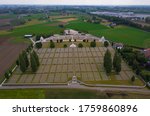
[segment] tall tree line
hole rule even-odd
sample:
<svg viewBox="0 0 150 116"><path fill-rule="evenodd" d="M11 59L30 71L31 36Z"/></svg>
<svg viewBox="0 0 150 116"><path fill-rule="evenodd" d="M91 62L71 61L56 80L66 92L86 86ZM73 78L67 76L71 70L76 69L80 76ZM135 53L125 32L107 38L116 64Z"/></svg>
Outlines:
<svg viewBox="0 0 150 116"><path fill-rule="evenodd" d="M112 59L110 51L107 49L106 53L105 51L104 60L104 67L105 69L107 74L110 74L111 73L113 68L114 68L115 72L118 74L121 70L121 56L117 53L119 52L115 52L115 54L113 58L113 61Z"/></svg>
<svg viewBox="0 0 150 116"><path fill-rule="evenodd" d="M32 72L36 72L40 64L38 55L37 54L34 50L30 52L30 55L27 55L29 54L25 51L21 52L23 53L19 55L19 61L18 59L19 63L18 63L20 67L20 69L23 73L27 70L29 66L31 66ZM30 56L30 61L29 59Z"/></svg>

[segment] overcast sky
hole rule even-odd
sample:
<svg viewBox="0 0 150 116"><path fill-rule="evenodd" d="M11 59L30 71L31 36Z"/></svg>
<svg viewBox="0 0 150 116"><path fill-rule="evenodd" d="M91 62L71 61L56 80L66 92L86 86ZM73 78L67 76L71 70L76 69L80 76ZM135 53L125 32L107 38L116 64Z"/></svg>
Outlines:
<svg viewBox="0 0 150 116"><path fill-rule="evenodd" d="M150 5L150 0L0 0L0 4L37 4L52 5Z"/></svg>

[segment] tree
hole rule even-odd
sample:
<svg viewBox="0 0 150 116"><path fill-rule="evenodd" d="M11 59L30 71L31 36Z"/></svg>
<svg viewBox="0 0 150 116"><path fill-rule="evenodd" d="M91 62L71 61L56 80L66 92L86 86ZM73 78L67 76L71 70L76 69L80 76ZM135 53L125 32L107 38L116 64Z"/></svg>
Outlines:
<svg viewBox="0 0 150 116"><path fill-rule="evenodd" d="M85 38L83 41L84 42L86 42Z"/></svg>
<svg viewBox="0 0 150 116"><path fill-rule="evenodd" d="M35 39L37 40L35 41L39 41L41 36L42 35L37 35Z"/></svg>
<svg viewBox="0 0 150 116"><path fill-rule="evenodd" d="M113 65L114 69L115 69L117 61L117 57L118 53L116 52L115 52L113 60Z"/></svg>
<svg viewBox="0 0 150 116"><path fill-rule="evenodd" d="M150 17L147 17L145 20L145 22L150 24Z"/></svg>
<svg viewBox="0 0 150 116"><path fill-rule="evenodd" d="M107 48L107 50L104 56L104 66L107 74L111 73L112 67L112 63L111 54L109 50Z"/></svg>
<svg viewBox="0 0 150 116"><path fill-rule="evenodd" d="M67 48L67 44L63 44L65 45L62 47Z"/></svg>
<svg viewBox="0 0 150 116"><path fill-rule="evenodd" d="M29 62L27 53L25 52L27 51L23 51L22 54L25 61L26 69L29 65Z"/></svg>
<svg viewBox="0 0 150 116"><path fill-rule="evenodd" d="M38 68L37 65L35 58L32 52L30 55L30 61L32 72L36 72Z"/></svg>
<svg viewBox="0 0 150 116"><path fill-rule="evenodd" d="M119 73L121 70L121 58L119 54L117 57L116 65L115 69L116 73Z"/></svg>
<svg viewBox="0 0 150 116"><path fill-rule="evenodd" d="M139 75L141 71L139 67L139 65L136 70L136 74Z"/></svg>
<svg viewBox="0 0 150 116"><path fill-rule="evenodd" d="M113 66L117 74L118 73L121 71L121 56L117 53L119 52L115 52L115 54L113 60Z"/></svg>
<svg viewBox="0 0 150 116"><path fill-rule="evenodd" d="M79 48L82 48L83 46L82 42L81 44L80 42L78 45Z"/></svg>
<svg viewBox="0 0 150 116"><path fill-rule="evenodd" d="M131 82L134 82L135 81L135 77L134 74L131 78Z"/></svg>
<svg viewBox="0 0 150 116"><path fill-rule="evenodd" d="M108 41L104 41L104 46L106 47L110 46L109 45Z"/></svg>
<svg viewBox="0 0 150 116"><path fill-rule="evenodd" d="M19 65L19 60L17 58L16 63L16 65Z"/></svg>
<svg viewBox="0 0 150 116"><path fill-rule="evenodd" d="M55 45L53 41L51 42L50 43L50 48L55 48Z"/></svg>
<svg viewBox="0 0 150 116"><path fill-rule="evenodd" d="M40 65L39 58L36 52L35 53L34 49L32 53L36 61L37 66L39 66Z"/></svg>
<svg viewBox="0 0 150 116"><path fill-rule="evenodd" d="M90 44L91 47L96 47L96 42L94 41L93 40Z"/></svg>
<svg viewBox="0 0 150 116"><path fill-rule="evenodd" d="M143 69L140 73L141 77L147 82L149 82L150 80L150 71L144 70Z"/></svg>
<svg viewBox="0 0 150 116"><path fill-rule="evenodd" d="M6 79L9 79L10 75L9 77L9 72L7 72L9 71L5 72L5 74L4 74Z"/></svg>
<svg viewBox="0 0 150 116"><path fill-rule="evenodd" d="M38 49L42 48L42 44L43 43L39 42L37 43L36 44L36 48Z"/></svg>
<svg viewBox="0 0 150 116"><path fill-rule="evenodd" d="M64 25L62 24L57 25L61 28L64 28Z"/></svg>
<svg viewBox="0 0 150 116"><path fill-rule="evenodd" d="M138 63L136 59L133 61L132 69L134 70L137 69L138 65Z"/></svg>
<svg viewBox="0 0 150 116"><path fill-rule="evenodd" d="M145 56L143 55L145 54L139 53L136 54L136 59L139 63L143 64L147 62L147 60Z"/></svg>
<svg viewBox="0 0 150 116"><path fill-rule="evenodd" d="M27 69L25 60L22 54L19 55L19 60L20 70L24 73L26 70Z"/></svg>

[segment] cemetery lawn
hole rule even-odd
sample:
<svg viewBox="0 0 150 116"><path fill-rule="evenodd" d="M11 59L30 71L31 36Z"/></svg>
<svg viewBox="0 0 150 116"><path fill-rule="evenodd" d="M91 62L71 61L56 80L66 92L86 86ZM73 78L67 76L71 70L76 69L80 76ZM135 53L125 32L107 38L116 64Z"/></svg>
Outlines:
<svg viewBox="0 0 150 116"><path fill-rule="evenodd" d="M19 68L19 66L10 78L6 83L7 84L15 84L13 85L22 84L24 85L29 84L39 84L39 85L44 83L47 84L52 84L50 83L56 84L58 83L65 84L75 75L79 80L88 84L100 84L117 85L138 86L142 86L144 85L142 81L141 80L137 78L133 84L131 81L131 77L136 74L132 71L124 61L122 61L122 71L117 75L114 73L111 74L111 76L106 75L105 69L104 69L103 65L103 61L104 53L106 52L106 48L104 47L97 47L93 48L87 47L83 47L85 48L52 48L54 49L46 48L42 48L36 51L39 56L40 64L41 64L36 73L33 73L29 70L22 74ZM112 47L107 48L110 50L113 55L114 51Z"/></svg>

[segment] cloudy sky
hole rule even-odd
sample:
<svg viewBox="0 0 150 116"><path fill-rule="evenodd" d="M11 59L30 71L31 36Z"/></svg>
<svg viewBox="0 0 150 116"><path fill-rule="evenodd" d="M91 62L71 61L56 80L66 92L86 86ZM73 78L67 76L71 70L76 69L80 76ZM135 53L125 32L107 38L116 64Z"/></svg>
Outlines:
<svg viewBox="0 0 150 116"><path fill-rule="evenodd" d="M150 0L0 0L0 4L39 4L50 5L48 4L53 5L150 5Z"/></svg>

